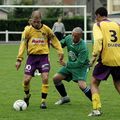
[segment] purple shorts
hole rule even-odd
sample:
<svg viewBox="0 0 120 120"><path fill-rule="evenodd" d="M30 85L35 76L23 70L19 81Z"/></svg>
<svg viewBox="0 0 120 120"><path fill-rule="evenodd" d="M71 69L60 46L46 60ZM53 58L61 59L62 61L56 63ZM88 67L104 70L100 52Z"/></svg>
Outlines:
<svg viewBox="0 0 120 120"><path fill-rule="evenodd" d="M107 80L107 79L109 76L111 74L114 81L119 80L120 80L120 67L118 66L119 67L114 67L106 66L101 63L98 63L95 67L93 71L93 75L96 79L101 80Z"/></svg>
<svg viewBox="0 0 120 120"><path fill-rule="evenodd" d="M38 69L40 73L47 72L51 71L50 70L50 65L49 61L48 56L47 54L42 54L44 55L29 55L26 62L25 69L25 74L34 76L34 73L36 69Z"/></svg>

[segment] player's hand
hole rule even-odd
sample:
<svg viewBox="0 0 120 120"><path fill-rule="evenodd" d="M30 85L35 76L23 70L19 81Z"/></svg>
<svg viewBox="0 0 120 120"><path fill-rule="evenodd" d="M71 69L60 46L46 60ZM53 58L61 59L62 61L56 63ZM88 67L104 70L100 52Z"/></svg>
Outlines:
<svg viewBox="0 0 120 120"><path fill-rule="evenodd" d="M17 70L19 69L21 65L21 61L16 61L16 62L15 66Z"/></svg>
<svg viewBox="0 0 120 120"><path fill-rule="evenodd" d="M60 61L60 65L65 66L67 64L63 61L64 60Z"/></svg>
<svg viewBox="0 0 120 120"><path fill-rule="evenodd" d="M65 54L59 54L59 62L63 61L64 55Z"/></svg>

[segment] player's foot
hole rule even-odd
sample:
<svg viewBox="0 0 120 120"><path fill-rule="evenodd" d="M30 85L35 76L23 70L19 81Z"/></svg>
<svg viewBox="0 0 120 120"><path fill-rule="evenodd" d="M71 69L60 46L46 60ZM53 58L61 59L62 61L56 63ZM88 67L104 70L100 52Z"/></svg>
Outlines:
<svg viewBox="0 0 120 120"><path fill-rule="evenodd" d="M46 109L47 107L45 102L42 102L40 106L41 109Z"/></svg>
<svg viewBox="0 0 120 120"><path fill-rule="evenodd" d="M55 101L55 105L60 105L70 102L70 98L68 96L64 96L66 97L63 97L59 100L56 102Z"/></svg>
<svg viewBox="0 0 120 120"><path fill-rule="evenodd" d="M89 114L87 115L90 116L101 116L102 114L103 113L99 110L94 110Z"/></svg>
<svg viewBox="0 0 120 120"><path fill-rule="evenodd" d="M28 108L29 104L29 100L31 96L31 94L28 95L24 97L24 101L26 102Z"/></svg>

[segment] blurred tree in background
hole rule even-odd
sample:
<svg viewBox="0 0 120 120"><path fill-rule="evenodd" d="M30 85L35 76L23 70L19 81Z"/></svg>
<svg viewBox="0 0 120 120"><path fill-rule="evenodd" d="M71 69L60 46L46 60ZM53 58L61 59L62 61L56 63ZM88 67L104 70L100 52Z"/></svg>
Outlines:
<svg viewBox="0 0 120 120"><path fill-rule="evenodd" d="M45 13L45 17L48 18L55 18L61 16L62 16L63 13L63 9L61 8L47 8Z"/></svg>
<svg viewBox="0 0 120 120"><path fill-rule="evenodd" d="M3 0L0 0L0 5L4 4L3 3Z"/></svg>
<svg viewBox="0 0 120 120"><path fill-rule="evenodd" d="M31 14L31 12L35 9L33 8L15 8L13 12L13 18L29 18ZM33 2L35 1L31 0L23 0L17 5L33 5Z"/></svg>

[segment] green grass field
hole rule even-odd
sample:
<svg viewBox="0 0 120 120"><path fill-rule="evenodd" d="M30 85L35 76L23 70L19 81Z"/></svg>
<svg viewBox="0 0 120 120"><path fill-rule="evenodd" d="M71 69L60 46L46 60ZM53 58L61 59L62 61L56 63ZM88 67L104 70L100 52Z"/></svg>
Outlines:
<svg viewBox="0 0 120 120"><path fill-rule="evenodd" d="M91 103L84 95L79 89L76 83L71 82L69 83L64 82L69 96L70 96L71 100L72 101L68 104L59 106L54 105L54 101L55 103L60 97L55 88L53 84L52 78L55 73L60 67L58 63L56 62L57 60L57 55L55 51L56 50L51 49L50 60L51 58L51 70L49 78L49 92L47 100L47 104L48 108L46 110L42 110L39 108L40 102L41 84L41 80L40 76L37 76L32 79L31 84L31 93L32 95L30 101L30 106L26 109L28 110L18 112L14 110L12 106L14 102L18 99L22 99L24 94L22 86L23 72L25 60L24 61L19 71L16 71L15 66L16 58L18 50L19 45L0 45L0 120L119 120L120 118L120 98L119 94L115 91L112 81L111 77L110 76L107 82L102 82L101 86L100 87L101 91L101 95L103 115L99 117L92 117L92 118L87 116L90 111L91 111L92 107ZM91 70L88 75L87 81L88 85L90 82L91 74L92 70ZM91 54L91 44L88 45L89 49L89 50ZM66 50L65 52L65 57L66 55Z"/></svg>

